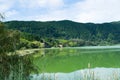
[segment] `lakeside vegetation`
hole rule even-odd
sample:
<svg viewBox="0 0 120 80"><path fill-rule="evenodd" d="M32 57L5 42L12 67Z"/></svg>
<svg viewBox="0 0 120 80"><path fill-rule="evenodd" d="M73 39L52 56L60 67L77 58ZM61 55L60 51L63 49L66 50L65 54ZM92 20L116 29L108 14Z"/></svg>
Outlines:
<svg viewBox="0 0 120 80"><path fill-rule="evenodd" d="M0 79L3 80L29 80L29 76L31 73L32 72L37 72L37 70L34 66L32 60L32 56L30 55L21 56L16 53L16 51L20 41L19 31L11 30L6 29L4 23L0 21Z"/></svg>
<svg viewBox="0 0 120 80"><path fill-rule="evenodd" d="M50 21L46 22L32 21L11 21L5 22L6 26L8 29L19 30L21 33L21 40L20 38L21 43L19 48L26 48L24 49L33 48L55 47L59 47L59 45L62 45L64 47L73 47L86 46L90 46L107 45L111 45L120 44L120 35L119 37L120 31L120 22L115 22L99 24L89 23L79 23L67 20L62 20L64 21Z"/></svg>

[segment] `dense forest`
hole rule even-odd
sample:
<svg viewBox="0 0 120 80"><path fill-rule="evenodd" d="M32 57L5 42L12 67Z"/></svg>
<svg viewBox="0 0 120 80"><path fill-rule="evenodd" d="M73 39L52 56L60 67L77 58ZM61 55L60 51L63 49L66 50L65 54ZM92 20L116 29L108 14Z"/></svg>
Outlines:
<svg viewBox="0 0 120 80"><path fill-rule="evenodd" d="M120 22L118 21L119 22L104 23L100 24L88 23L80 23L67 20L63 20L61 21L49 21L45 22L35 21L11 21L5 22L6 26L8 29L19 30L21 33L21 45L20 47L30 48L47 47L59 47L57 46L62 45L66 47L87 46L104 45L110 45L119 44L120 42Z"/></svg>

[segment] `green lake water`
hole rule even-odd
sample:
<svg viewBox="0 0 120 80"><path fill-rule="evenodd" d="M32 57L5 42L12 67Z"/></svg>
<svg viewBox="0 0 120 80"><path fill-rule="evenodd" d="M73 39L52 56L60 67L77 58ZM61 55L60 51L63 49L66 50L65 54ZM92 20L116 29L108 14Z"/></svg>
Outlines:
<svg viewBox="0 0 120 80"><path fill-rule="evenodd" d="M100 67L111 68L120 68L120 48L115 48L117 47L111 48L101 48L91 47L93 48L85 47L78 47L74 48L57 48L45 49L41 49L34 54L34 64L39 67L39 72L70 72L82 69L89 68L87 67L92 68ZM42 57L41 55L42 53Z"/></svg>

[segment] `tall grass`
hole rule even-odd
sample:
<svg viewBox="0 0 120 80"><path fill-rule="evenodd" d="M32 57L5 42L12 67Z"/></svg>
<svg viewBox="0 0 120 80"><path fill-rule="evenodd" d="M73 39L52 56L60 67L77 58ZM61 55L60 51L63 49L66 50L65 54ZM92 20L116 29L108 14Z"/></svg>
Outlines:
<svg viewBox="0 0 120 80"><path fill-rule="evenodd" d="M37 73L37 70L34 66L32 61L33 61L30 55L23 56L15 55L9 55L11 56L6 55L2 56L4 55L0 55L0 60L1 58L0 65L0 80L29 80L29 76L31 73L36 71Z"/></svg>

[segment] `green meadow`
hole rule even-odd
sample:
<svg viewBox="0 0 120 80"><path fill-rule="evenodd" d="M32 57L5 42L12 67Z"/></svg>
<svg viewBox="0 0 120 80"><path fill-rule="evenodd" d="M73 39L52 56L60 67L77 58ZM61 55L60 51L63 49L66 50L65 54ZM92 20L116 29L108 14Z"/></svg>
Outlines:
<svg viewBox="0 0 120 80"><path fill-rule="evenodd" d="M41 49L34 54L32 55L35 57L34 59L34 63L39 69L40 74L42 72L70 72L82 69L89 68L87 67L92 68L100 67L111 68L120 68L120 49L118 48L83 48L78 47L74 48L57 48L45 49Z"/></svg>

